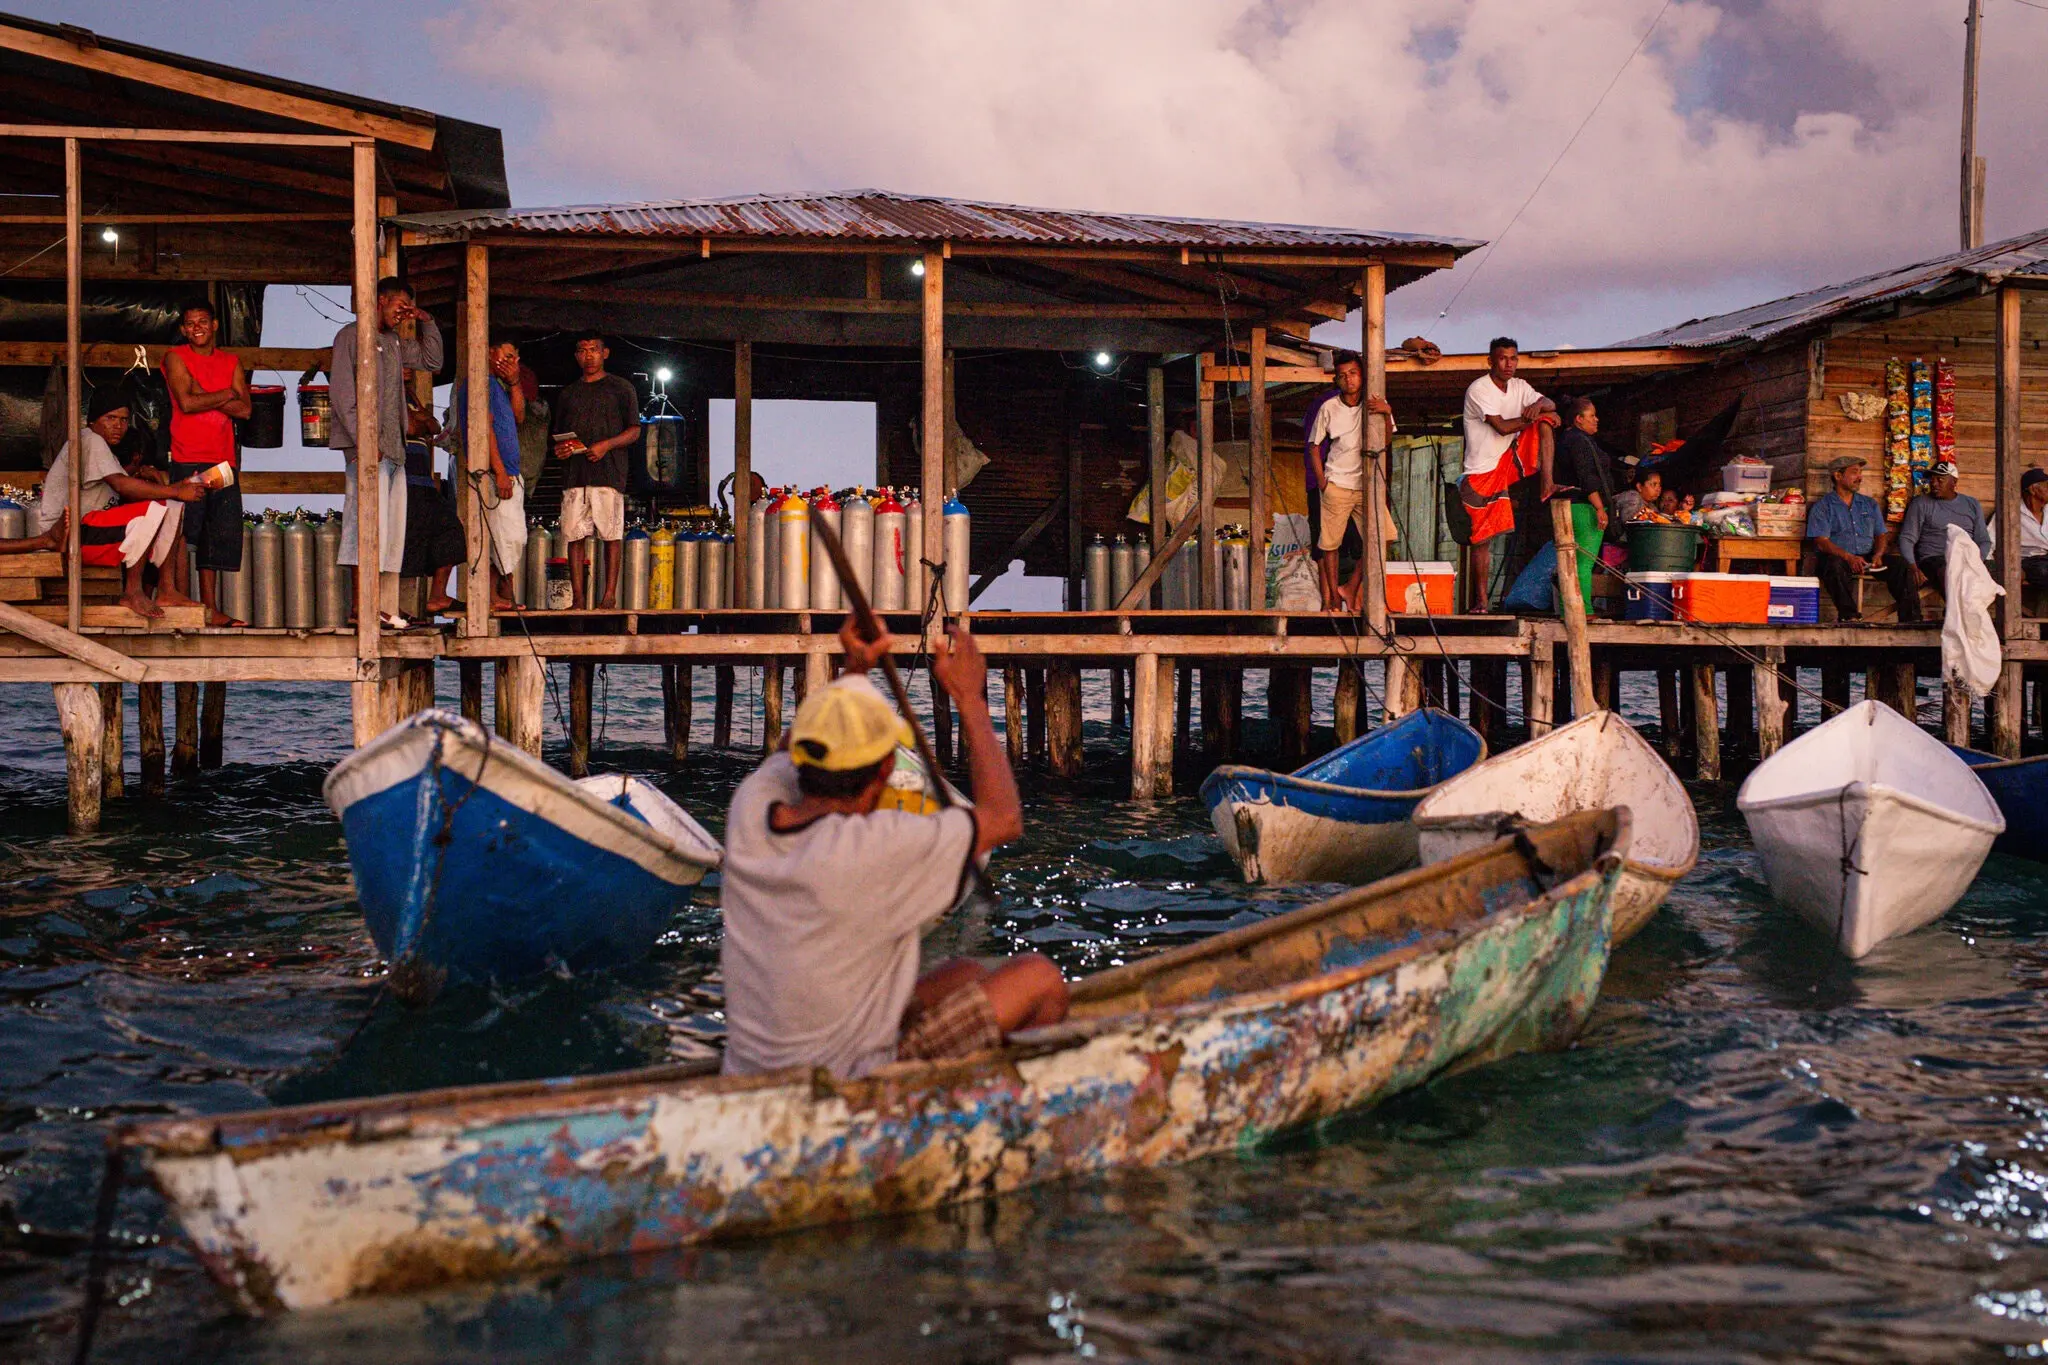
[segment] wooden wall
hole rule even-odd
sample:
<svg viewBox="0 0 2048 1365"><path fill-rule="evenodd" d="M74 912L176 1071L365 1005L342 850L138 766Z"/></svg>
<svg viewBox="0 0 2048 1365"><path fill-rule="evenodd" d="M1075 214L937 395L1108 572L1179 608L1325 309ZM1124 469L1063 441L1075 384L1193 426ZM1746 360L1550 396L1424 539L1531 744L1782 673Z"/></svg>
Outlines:
<svg viewBox="0 0 2048 1365"><path fill-rule="evenodd" d="M1962 492L1977 497L1990 512L1995 500L1994 439L1995 299L1984 296L1911 317L1875 323L1820 343L1819 380L1808 408L1807 458L1803 474L1809 495L1827 487L1826 463L1843 454L1861 455L1872 462L1863 490L1881 498L1886 424L1883 418L1865 422L1850 421L1839 404L1842 394L1855 391L1884 395L1884 366L1890 357L1951 360L1956 371L1956 452ZM2022 308L2022 463L2048 465L2048 300L2026 299Z"/></svg>
<svg viewBox="0 0 2048 1365"><path fill-rule="evenodd" d="M1647 453L1636 445L1641 418L1673 408L1677 435L1689 437L1740 395L1745 402L1727 443L1728 456L1760 456L1772 465L1774 487L1799 482L1805 465L1809 400L1809 345L1801 339L1716 364L1626 386L1597 397L1603 440L1614 450L1640 455Z"/></svg>

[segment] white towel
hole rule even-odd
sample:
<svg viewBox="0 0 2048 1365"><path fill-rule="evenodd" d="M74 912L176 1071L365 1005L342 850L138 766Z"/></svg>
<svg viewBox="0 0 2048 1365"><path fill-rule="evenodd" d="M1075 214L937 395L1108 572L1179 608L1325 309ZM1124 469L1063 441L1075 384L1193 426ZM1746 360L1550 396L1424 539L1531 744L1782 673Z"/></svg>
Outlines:
<svg viewBox="0 0 2048 1365"><path fill-rule="evenodd" d="M1942 636L1942 669L1945 680L1965 686L1973 698L1988 696L1997 683L2003 661L2001 640L1988 608L2005 590L1993 580L1973 539L1963 527L1947 526L1945 612Z"/></svg>

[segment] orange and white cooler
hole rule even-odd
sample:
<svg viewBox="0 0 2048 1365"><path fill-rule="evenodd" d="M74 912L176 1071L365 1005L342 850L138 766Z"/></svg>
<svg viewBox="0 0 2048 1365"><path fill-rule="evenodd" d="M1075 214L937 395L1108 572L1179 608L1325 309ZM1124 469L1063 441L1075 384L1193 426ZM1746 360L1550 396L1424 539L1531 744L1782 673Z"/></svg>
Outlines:
<svg viewBox="0 0 2048 1365"><path fill-rule="evenodd" d="M1448 616L1455 613L1457 565L1448 561L1388 561L1385 567L1384 588L1387 611L1397 615L1431 615Z"/></svg>
<svg viewBox="0 0 2048 1365"><path fill-rule="evenodd" d="M1770 576L1715 573L1689 573L1673 577L1673 596L1678 620L1717 624L1767 624L1769 619L1771 584Z"/></svg>

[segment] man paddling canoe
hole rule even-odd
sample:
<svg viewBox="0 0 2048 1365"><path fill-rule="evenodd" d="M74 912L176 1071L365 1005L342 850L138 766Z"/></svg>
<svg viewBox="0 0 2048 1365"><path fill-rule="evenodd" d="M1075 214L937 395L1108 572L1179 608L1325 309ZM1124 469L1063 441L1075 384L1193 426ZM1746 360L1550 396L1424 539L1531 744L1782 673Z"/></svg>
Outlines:
<svg viewBox="0 0 2048 1365"><path fill-rule="evenodd" d="M842 1076L858 1076L892 1061L965 1056L998 1047L1006 1033L1064 1019L1069 996L1056 966L1037 953L1013 957L993 967L959 958L919 976L921 932L956 903L977 859L1022 834L1021 799L989 714L985 662L970 633L954 629L932 659L933 678L956 705L976 806L923 814L881 808L898 744L910 742L909 729L865 676L891 648L892 638L860 639L851 616L840 631L845 673L804 700L789 733L789 743L739 786L729 809L722 880L724 939L721 956L728 1029L724 1071L741 1075L793 1066L823 1066Z"/></svg>

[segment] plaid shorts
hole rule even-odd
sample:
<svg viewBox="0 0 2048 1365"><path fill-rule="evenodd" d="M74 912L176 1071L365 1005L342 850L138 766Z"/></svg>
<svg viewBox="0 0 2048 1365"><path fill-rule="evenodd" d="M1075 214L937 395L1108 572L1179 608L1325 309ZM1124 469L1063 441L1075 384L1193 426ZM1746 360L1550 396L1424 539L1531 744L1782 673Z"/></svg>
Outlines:
<svg viewBox="0 0 2048 1365"><path fill-rule="evenodd" d="M906 1011L896 1053L898 1061L933 1060L964 1057L999 1048L1004 1038L985 990L977 981L963 986L941 998L935 1005L920 1012Z"/></svg>

